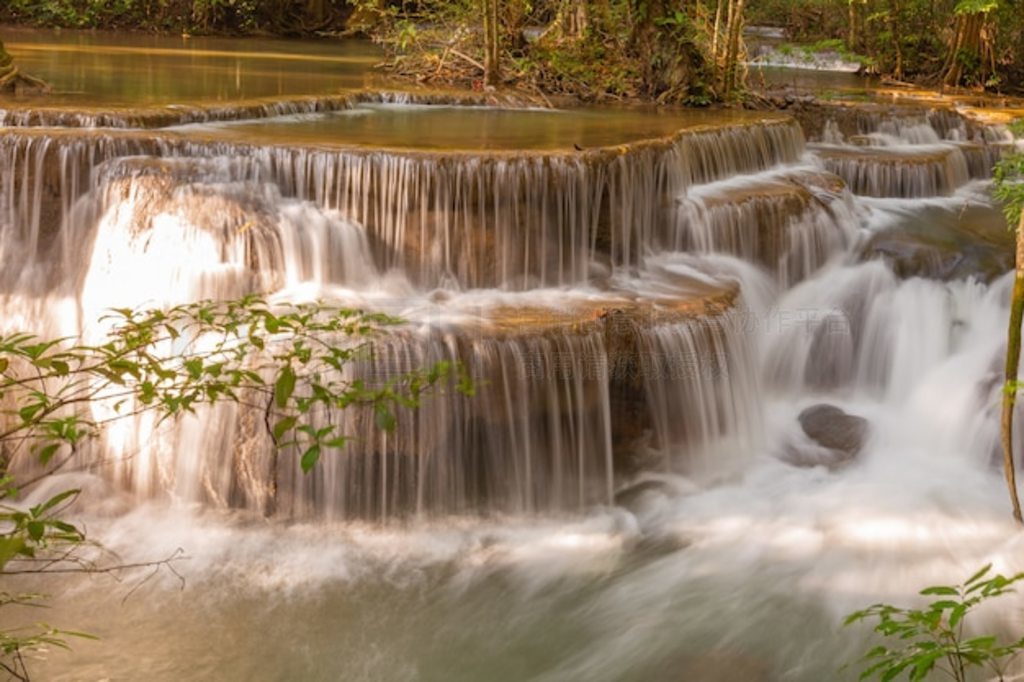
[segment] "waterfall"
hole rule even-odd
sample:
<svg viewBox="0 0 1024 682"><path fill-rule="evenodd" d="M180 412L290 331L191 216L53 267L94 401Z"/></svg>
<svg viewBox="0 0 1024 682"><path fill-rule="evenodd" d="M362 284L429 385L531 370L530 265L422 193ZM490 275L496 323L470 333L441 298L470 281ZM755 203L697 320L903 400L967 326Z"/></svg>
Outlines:
<svg viewBox="0 0 1024 682"><path fill-rule="evenodd" d="M819 148L826 169L842 178L855 194L876 197L896 197L907 198L949 195L958 187L966 183L971 176L966 157L959 148L942 145L938 146L915 145L900 148L880 146L861 149L849 148L831 149Z"/></svg>
<svg viewBox="0 0 1024 682"><path fill-rule="evenodd" d="M679 199L672 234L664 241L663 248L678 251L713 252L728 253L748 261L762 264L775 274L782 284L791 285L809 276L852 241L857 225L849 194L843 191L841 179L818 172L796 172L788 170L738 176L726 180L693 187Z"/></svg>
<svg viewBox="0 0 1024 682"><path fill-rule="evenodd" d="M381 269L401 269L422 286L431 287L454 281L461 287L497 287L518 289L585 282L594 261L634 268L668 227L670 198L683 187L796 160L803 149L799 129L788 121L767 122L682 133L676 139L627 151L612 148L585 155L536 155L483 157L305 149L193 142L176 136L145 136L113 132L54 136L42 131L10 131L0 135L0 159L15 169L1 200L10 224L38 239L40 233L60 233L71 204L89 187L89 172L104 161L131 155L220 159L234 181L252 180L276 183L283 196L311 201L365 227ZM45 216L42 211L59 201L64 210Z"/></svg>
<svg viewBox="0 0 1024 682"><path fill-rule="evenodd" d="M262 292L281 304L324 296L396 314L407 322L346 370L346 377L372 383L439 361L462 363L479 384L474 398L448 392L430 396L418 410L402 413L395 432L380 432L369 413L314 414L315 423L335 426L353 440L305 476L294 452L274 452L258 409L223 405L166 425L141 415L109 429L99 447L109 461L105 474L142 498L161 496L293 518L392 520L471 514L551 514L609 505L618 487L654 471L709 482L744 469L772 437L762 406L767 397L810 391L910 397L931 368L957 346L946 333L965 294L929 283L901 282L884 261L854 262L852 251L877 217L858 195L904 198L949 195L992 166L996 147L957 139L961 127L881 120L848 143L839 131L806 154L801 130L792 120L770 117L686 128L666 138L584 151L451 152L256 143L216 137L216 129L184 127L144 134L134 130L58 130L30 126L0 131L0 163L11 169L0 185L0 256L7 325L34 321L36 327L100 338L96 320L110 307L172 304ZM309 100L310 114L387 96ZM287 102L260 115L294 113Z"/></svg>

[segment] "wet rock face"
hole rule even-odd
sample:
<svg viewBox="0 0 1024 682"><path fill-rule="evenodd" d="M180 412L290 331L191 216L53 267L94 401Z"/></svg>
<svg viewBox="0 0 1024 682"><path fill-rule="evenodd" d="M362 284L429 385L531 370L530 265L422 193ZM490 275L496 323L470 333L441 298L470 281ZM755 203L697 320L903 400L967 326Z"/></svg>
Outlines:
<svg viewBox="0 0 1024 682"><path fill-rule="evenodd" d="M865 247L864 254L867 259L881 257L890 262L895 273L902 278L920 277L945 281L972 277L989 282L1011 269L1013 265L1013 254L1010 249L982 243L976 244L965 250L961 250L925 237L892 231L876 234Z"/></svg>
<svg viewBox="0 0 1024 682"><path fill-rule="evenodd" d="M901 278L919 277L947 281L972 277L985 282L990 282L1013 268L1014 256L1012 233L1008 230L1001 214L994 208L974 205L952 211L931 207L926 208L917 219L874 234L860 252L863 260L881 258L889 262L894 272Z"/></svg>
<svg viewBox="0 0 1024 682"><path fill-rule="evenodd" d="M863 448L869 433L869 423L862 417L848 414L835 406L824 404L818 404L804 410L798 418L803 434L812 442L808 444L791 444L783 456L784 460L793 465L803 467L824 466L830 469L835 469L846 465L853 461Z"/></svg>

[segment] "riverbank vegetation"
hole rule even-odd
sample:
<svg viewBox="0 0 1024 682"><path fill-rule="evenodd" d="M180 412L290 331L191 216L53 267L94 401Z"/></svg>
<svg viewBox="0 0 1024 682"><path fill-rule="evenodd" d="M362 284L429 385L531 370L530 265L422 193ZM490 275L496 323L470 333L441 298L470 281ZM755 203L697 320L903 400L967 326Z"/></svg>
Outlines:
<svg viewBox="0 0 1024 682"><path fill-rule="evenodd" d="M751 4L743 0L685 0L681 2L623 0L422 0L413 3L388 0L123 0L111 4L82 0L13 0L0 9L0 22L49 27L134 29L165 32L297 36L368 35L387 51L386 68L393 74L424 83L479 88L514 87L544 97L566 95L585 100L639 100L696 104L742 99L745 95L745 26L754 24L783 28L789 41L798 45L823 46L862 64L864 69L893 79L946 87L970 87L1019 92L1024 82L1024 11L1020 0L770 0Z"/></svg>
<svg viewBox="0 0 1024 682"><path fill-rule="evenodd" d="M840 41L843 49L864 57L871 71L899 80L913 80L933 85L983 87L990 89L1018 91L1024 83L1024 7L1019 0L768 0L751 6L748 21L783 28L790 40L805 43L827 40Z"/></svg>
<svg viewBox="0 0 1024 682"><path fill-rule="evenodd" d="M364 4L354 16L352 25L384 45L388 52L387 68L396 74L429 83L450 83L473 87L514 87L547 95L565 95L585 100L634 99L702 104L731 98L739 92L744 79L742 28L745 1L672 3L625 0L526 3L515 0L488 0L482 14L478 3L446 1L408 6Z"/></svg>
<svg viewBox="0 0 1024 682"><path fill-rule="evenodd" d="M97 29L125 29L155 32L190 33L203 34L309 36L317 33L342 30L353 8L342 0L117 0L110 2L98 2L94 0L7 0L0 9L0 22L50 28Z"/></svg>

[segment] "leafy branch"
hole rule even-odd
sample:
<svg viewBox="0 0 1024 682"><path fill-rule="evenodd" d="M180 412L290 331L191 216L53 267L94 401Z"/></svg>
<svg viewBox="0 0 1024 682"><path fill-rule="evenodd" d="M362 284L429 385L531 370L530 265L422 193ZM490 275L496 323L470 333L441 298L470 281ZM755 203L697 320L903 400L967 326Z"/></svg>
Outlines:
<svg viewBox="0 0 1024 682"><path fill-rule="evenodd" d="M941 597L922 609L910 609L880 603L850 614L845 620L845 625L871 620L877 621L873 629L888 640L896 641L894 645L879 645L869 650L860 661L865 667L858 678L864 680L877 677L882 682L895 680L905 673L911 682L926 680L935 671L941 672L957 682L966 682L971 667L987 668L1001 681L1005 679L1005 665L1024 648L1024 638L1006 644L991 634L965 639L967 614L982 603L1014 591L1012 586L1024 578L1024 572L1007 578L999 574L990 577L992 565L988 564L960 585L931 586L921 591L920 595Z"/></svg>
<svg viewBox="0 0 1024 682"><path fill-rule="evenodd" d="M401 322L385 315L325 304L273 305L254 295L234 301L206 301L160 310L116 309L100 322L109 328L104 339L93 345L69 339L44 339L23 332L0 336L0 575L35 573L110 573L131 568L163 568L182 558L179 552L159 562L98 564L82 553L86 548L103 549L89 541L84 530L62 518L80 492L68 489L29 509L16 503L21 488L39 481L72 463L86 469L100 462L83 457L83 444L98 437L113 422L153 412L159 424L224 401L260 411L275 452L296 451L302 471L311 471L325 453L345 448L352 440L326 418L334 412L349 409L371 409L378 429L395 429L399 409L417 409L426 393L447 385L470 396L472 384L460 364L446 362L394 375L363 379L347 366L374 357L374 343ZM65 637L82 635L42 625L28 631L0 629L0 666L17 679L27 679L22 652L48 645L66 646ZM24 605L35 599L7 598L0 606ZM23 477L19 487L14 471Z"/></svg>

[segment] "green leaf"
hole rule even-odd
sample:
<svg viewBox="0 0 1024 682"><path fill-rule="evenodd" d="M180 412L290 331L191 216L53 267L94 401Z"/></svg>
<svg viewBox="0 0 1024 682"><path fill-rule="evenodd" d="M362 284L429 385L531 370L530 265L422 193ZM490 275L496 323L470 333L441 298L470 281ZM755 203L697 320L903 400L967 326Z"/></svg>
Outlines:
<svg viewBox="0 0 1024 682"><path fill-rule="evenodd" d="M30 521L26 526L27 531L31 539L37 542L42 539L45 532L45 524L41 521Z"/></svg>
<svg viewBox="0 0 1024 682"><path fill-rule="evenodd" d="M69 523L57 520L51 520L49 523L57 529L65 533L77 536L81 538L83 534L77 527Z"/></svg>
<svg viewBox="0 0 1024 682"><path fill-rule="evenodd" d="M396 417L391 411L384 407L377 407L375 417L375 422L378 428L390 432L396 427Z"/></svg>
<svg viewBox="0 0 1024 682"><path fill-rule="evenodd" d="M313 445L305 451L301 458L301 467L304 473L307 473L315 466L319 459L320 455L320 445Z"/></svg>
<svg viewBox="0 0 1024 682"><path fill-rule="evenodd" d="M996 644L997 638L994 636L982 636L965 641L963 645L965 647L975 649L991 649Z"/></svg>
<svg viewBox="0 0 1024 682"><path fill-rule="evenodd" d="M60 447L60 443L51 443L42 448L39 453L39 457L40 461L44 466L49 463L49 462Z"/></svg>
<svg viewBox="0 0 1024 682"><path fill-rule="evenodd" d="M280 408L284 408L287 404L294 391L296 381L296 377L294 371L289 364L284 366L281 370L275 383L274 394L274 398L276 405Z"/></svg>
<svg viewBox="0 0 1024 682"><path fill-rule="evenodd" d="M0 536L0 571L2 571L7 563L21 552L26 544L24 538L17 536Z"/></svg>
<svg viewBox="0 0 1024 682"><path fill-rule="evenodd" d="M276 423L273 428L273 435L275 442L279 442L285 434L287 432L294 427L297 422L297 418L293 416L289 416L284 418L283 418Z"/></svg>
<svg viewBox="0 0 1024 682"><path fill-rule="evenodd" d="M937 659L941 654L941 652L937 652L925 656L917 661L914 668L911 672L910 679L915 682L919 682L925 680L930 672L933 670Z"/></svg>
<svg viewBox="0 0 1024 682"><path fill-rule="evenodd" d="M65 501L76 496L80 493L80 489L68 489L52 497L45 502L32 508L30 511L34 517L39 517L51 509L59 505Z"/></svg>
<svg viewBox="0 0 1024 682"><path fill-rule="evenodd" d="M979 580L987 574L991 570L993 565L989 563L982 568L969 578L966 580L965 585L971 585Z"/></svg>
<svg viewBox="0 0 1024 682"><path fill-rule="evenodd" d="M910 666L911 661L905 659L894 664L879 677L882 682L890 682L893 680L908 667Z"/></svg>
<svg viewBox="0 0 1024 682"><path fill-rule="evenodd" d="M19 415L23 422L31 422L36 415L44 408L44 403L38 402L22 407L19 411Z"/></svg>
<svg viewBox="0 0 1024 682"><path fill-rule="evenodd" d="M191 358L185 361L184 365L191 379L194 380L201 378L203 366L202 360L195 358Z"/></svg>
<svg viewBox="0 0 1024 682"><path fill-rule="evenodd" d="M931 594L936 594L947 595L955 597L959 597L959 590L943 585L936 585L936 586L923 589L920 594L928 595Z"/></svg>
<svg viewBox="0 0 1024 682"><path fill-rule="evenodd" d="M920 591L920 595L940 595L959 596L959 590L953 587L945 586L931 586L933 587L928 587Z"/></svg>
<svg viewBox="0 0 1024 682"><path fill-rule="evenodd" d="M949 617L949 623L951 628L956 628L967 612L967 605L959 605L953 609Z"/></svg>

